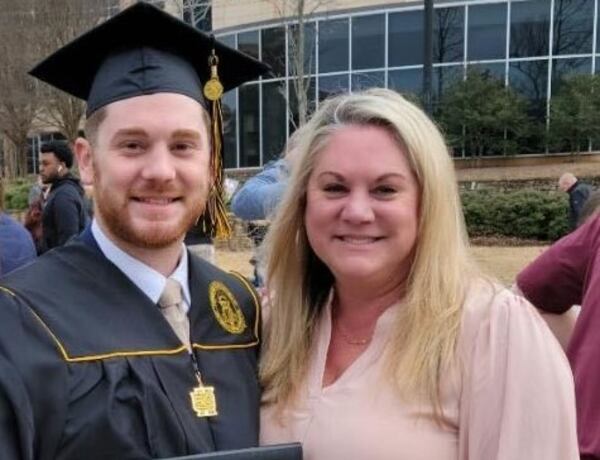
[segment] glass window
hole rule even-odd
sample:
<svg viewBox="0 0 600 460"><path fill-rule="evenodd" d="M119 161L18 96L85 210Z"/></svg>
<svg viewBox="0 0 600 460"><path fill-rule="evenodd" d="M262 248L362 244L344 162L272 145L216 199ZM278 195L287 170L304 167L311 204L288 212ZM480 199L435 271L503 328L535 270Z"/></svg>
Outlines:
<svg viewBox="0 0 600 460"><path fill-rule="evenodd" d="M262 97L263 102L262 106L263 114L263 164L271 160L278 157L282 151L286 141L286 112L287 108L285 95L286 93L286 87L284 82L271 82L263 84Z"/></svg>
<svg viewBox="0 0 600 460"><path fill-rule="evenodd" d="M506 24L507 6L505 2L501 4L495 4L473 5L468 7L468 60L501 59L505 57L506 43Z"/></svg>
<svg viewBox="0 0 600 460"><path fill-rule="evenodd" d="M297 91L294 85L294 81L290 79L289 86L289 98L288 96L290 115L289 132L292 133L300 123L298 110ZM316 102L315 98L316 94L315 78L306 78L304 79L306 86L305 86L307 93L307 119L314 111L316 106Z"/></svg>
<svg viewBox="0 0 600 460"><path fill-rule="evenodd" d="M519 153L523 154L532 153L542 153L546 151L546 121L547 99L548 65L548 60L537 60L531 61L512 62L509 66L509 85L527 99L528 105L527 111L534 124L534 128L528 136L520 140L519 147Z"/></svg>
<svg viewBox="0 0 600 460"><path fill-rule="evenodd" d="M505 81L505 63L497 63L481 64L472 64L468 66L468 71L473 70L481 74L489 76L499 80L503 82Z"/></svg>
<svg viewBox="0 0 600 460"><path fill-rule="evenodd" d="M464 7L454 7L452 8L438 8L434 10L434 27L433 58L434 62L455 62L463 60L464 40Z"/></svg>
<svg viewBox="0 0 600 460"><path fill-rule="evenodd" d="M509 66L509 82L510 86L526 97L530 103L530 114L539 120L544 120L546 113L547 86L548 74L548 64L547 60L530 61L512 62Z"/></svg>
<svg viewBox="0 0 600 460"><path fill-rule="evenodd" d="M558 55L571 54L592 53L593 24L593 1L589 0L555 0L554 5L553 54Z"/></svg>
<svg viewBox="0 0 600 460"><path fill-rule="evenodd" d="M433 68L432 81L432 96L435 105L439 104L446 90L454 83L463 79L463 66L436 66Z"/></svg>
<svg viewBox="0 0 600 460"><path fill-rule="evenodd" d="M316 37L315 22L308 22L304 24L304 61L302 74L307 75L311 75L315 73L316 61ZM297 25L291 25L288 30L288 43L289 75L294 76L298 75L298 71L299 53L300 48L297 45L299 38L299 30Z"/></svg>
<svg viewBox="0 0 600 460"><path fill-rule="evenodd" d="M36 135L35 137L27 137L27 154L27 174L37 174L39 170L39 158L38 149L39 139ZM5 158L1 155L2 153L2 139L0 139L0 166L2 166L2 159Z"/></svg>
<svg viewBox="0 0 600 460"><path fill-rule="evenodd" d="M286 72L285 63L285 28L283 27L264 29L261 31L262 57L262 61L271 66L272 70L277 77L284 77Z"/></svg>
<svg viewBox="0 0 600 460"><path fill-rule="evenodd" d="M389 30L388 47L388 66L393 67L408 65L423 64L423 11L408 11L400 13L390 13L388 26ZM406 45L410 42L410 46Z"/></svg>
<svg viewBox="0 0 600 460"><path fill-rule="evenodd" d="M258 31L250 31L238 34L238 49L243 52L259 60L259 40Z"/></svg>
<svg viewBox="0 0 600 460"><path fill-rule="evenodd" d="M420 69L410 69L389 71L388 76L388 87L402 94L411 93L409 94L419 95L422 93L423 81L423 71Z"/></svg>
<svg viewBox="0 0 600 460"><path fill-rule="evenodd" d="M237 89L226 93L225 93L222 99L223 128L224 136L223 148L224 150L224 164L225 168L233 168L238 167L237 160L237 140L236 117L237 110L236 103Z"/></svg>
<svg viewBox="0 0 600 460"><path fill-rule="evenodd" d="M324 76L319 77L319 102L331 96L341 93L347 93L349 89L349 78L348 74L340 74L342 75Z"/></svg>
<svg viewBox="0 0 600 460"><path fill-rule="evenodd" d="M573 59L553 59L552 76L552 81L551 94L555 95L560 88L561 84L564 80L564 79L574 75L591 75L591 66L592 62L591 58L575 58Z"/></svg>
<svg viewBox="0 0 600 460"><path fill-rule="evenodd" d="M369 88L378 87L385 87L384 77L385 79L384 72L369 72L365 73L356 73L352 74L352 91L357 91L364 90Z"/></svg>
<svg viewBox="0 0 600 460"><path fill-rule="evenodd" d="M596 12L597 18L598 18L597 22L596 39L596 54L600 53L600 2L598 2L598 8Z"/></svg>
<svg viewBox="0 0 600 460"><path fill-rule="evenodd" d="M259 86L255 84L243 86L239 88L239 110L240 116L239 120L240 134L240 167L259 166L260 162L259 145Z"/></svg>
<svg viewBox="0 0 600 460"><path fill-rule="evenodd" d="M225 35L217 37L217 40L226 45L232 48L236 48L235 38L235 34L228 34L230 35Z"/></svg>
<svg viewBox="0 0 600 460"><path fill-rule="evenodd" d="M409 11L389 14L389 18L388 65L391 67L409 65L423 64L423 10L417 11Z"/></svg>
<svg viewBox="0 0 600 460"><path fill-rule="evenodd" d="M510 57L522 57L545 56L549 54L550 7L551 3L547 0L528 0L530 1L516 2L511 3L510 44Z"/></svg>
<svg viewBox="0 0 600 460"><path fill-rule="evenodd" d="M352 19L352 69L361 69L380 68L384 67L385 32L385 17L382 13L381 15L359 16Z"/></svg>
<svg viewBox="0 0 600 460"><path fill-rule="evenodd" d="M324 21L319 22L319 73L323 73L339 71L347 71L349 68L349 50L348 19L336 19L338 20Z"/></svg>

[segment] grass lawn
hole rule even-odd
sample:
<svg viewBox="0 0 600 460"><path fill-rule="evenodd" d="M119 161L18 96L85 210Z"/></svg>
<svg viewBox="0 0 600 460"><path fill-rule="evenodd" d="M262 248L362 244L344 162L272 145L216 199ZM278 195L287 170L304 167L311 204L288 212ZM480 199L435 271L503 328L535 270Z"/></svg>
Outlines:
<svg viewBox="0 0 600 460"><path fill-rule="evenodd" d="M546 248L542 246L523 246L517 247L495 246L477 246L472 248L474 256L476 260L484 272L498 279L506 285L511 285L517 273L540 254ZM226 270L235 270L246 276L251 276L253 270L249 262L252 255L252 251L231 251L220 249L217 252L217 264L222 268Z"/></svg>

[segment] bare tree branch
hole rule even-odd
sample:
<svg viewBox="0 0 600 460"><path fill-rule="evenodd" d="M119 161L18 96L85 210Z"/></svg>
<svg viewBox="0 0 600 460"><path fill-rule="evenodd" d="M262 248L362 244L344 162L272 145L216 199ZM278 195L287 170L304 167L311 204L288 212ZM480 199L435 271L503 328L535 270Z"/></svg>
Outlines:
<svg viewBox="0 0 600 460"><path fill-rule="evenodd" d="M290 55L289 60L290 67L289 74L294 77L292 81L297 108L297 114L293 113L291 119L295 125L295 115L297 115L297 125L301 126L307 121L309 110L308 92L310 87L310 75L312 67L312 57L314 46L314 40L307 48L307 20L318 11L326 11L334 4L336 0L269 0L276 15L280 18L293 21L288 30L288 47Z"/></svg>
<svg viewBox="0 0 600 460"><path fill-rule="evenodd" d="M183 19L190 24L196 27L200 24L205 23L210 17L212 6L212 0L172 0L169 4L168 11Z"/></svg>
<svg viewBox="0 0 600 460"><path fill-rule="evenodd" d="M36 0L36 30L39 35L40 55L47 55L68 43L78 36L95 26L107 17L110 5L109 0ZM45 128L50 127L60 131L69 141L73 141L78 135L80 123L85 111L85 103L78 99L44 84L40 84L40 95L43 105L38 112L38 122ZM69 73L69 68L64 70Z"/></svg>
<svg viewBox="0 0 600 460"><path fill-rule="evenodd" d="M1 172L7 177L11 178L26 174L27 164L27 136L36 112L37 104L35 86L33 79L27 75L27 71L35 61L37 57L34 23L34 0L0 0L0 132L7 142L7 148L4 152Z"/></svg>

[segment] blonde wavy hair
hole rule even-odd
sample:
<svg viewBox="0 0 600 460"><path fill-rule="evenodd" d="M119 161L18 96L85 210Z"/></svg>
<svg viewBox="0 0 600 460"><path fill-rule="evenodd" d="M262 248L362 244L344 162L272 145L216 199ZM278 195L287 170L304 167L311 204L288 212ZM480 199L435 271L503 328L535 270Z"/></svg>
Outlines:
<svg viewBox="0 0 600 460"><path fill-rule="evenodd" d="M386 128L406 154L420 188L420 219L413 263L406 284L406 294L396 322L390 349L386 356L391 379L402 397L418 397L432 405L437 417L441 416L440 391L439 385L442 374L453 361L461 320L462 307L468 284L474 269L468 254L468 245L452 159L440 131L422 110L394 91L382 89L372 89L363 92L339 96L325 101L302 130L288 189L278 209L265 240L268 291L272 294L260 370L260 375L268 403L283 406L291 402L304 379L316 321L334 283L334 276L316 256L308 243L304 221L307 185L317 157L335 130L351 125L371 125Z"/></svg>

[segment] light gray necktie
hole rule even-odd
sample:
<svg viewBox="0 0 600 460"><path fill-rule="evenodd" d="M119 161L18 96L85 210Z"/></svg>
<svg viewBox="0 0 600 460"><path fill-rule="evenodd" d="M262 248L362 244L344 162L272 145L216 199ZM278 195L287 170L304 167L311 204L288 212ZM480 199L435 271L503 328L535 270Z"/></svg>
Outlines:
<svg viewBox="0 0 600 460"><path fill-rule="evenodd" d="M188 318L182 307L182 287L178 281L168 278L167 282L158 302L162 313L165 318L169 323L173 330L184 345L191 353L190 340L190 326Z"/></svg>

